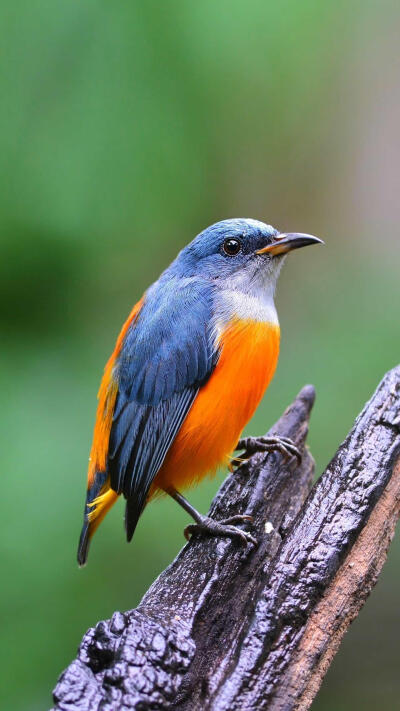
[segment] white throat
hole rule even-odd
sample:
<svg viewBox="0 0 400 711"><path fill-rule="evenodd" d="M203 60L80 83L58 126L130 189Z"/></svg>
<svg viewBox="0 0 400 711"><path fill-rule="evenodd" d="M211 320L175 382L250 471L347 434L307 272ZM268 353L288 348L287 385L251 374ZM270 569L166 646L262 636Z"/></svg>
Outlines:
<svg viewBox="0 0 400 711"><path fill-rule="evenodd" d="M274 295L272 289L268 290L253 289L245 291L239 288L226 287L220 290L218 294L218 320L226 324L236 317L242 320L251 320L259 322L266 322L278 325L279 322L274 302Z"/></svg>
<svg viewBox="0 0 400 711"><path fill-rule="evenodd" d="M270 261L260 267L260 262L248 263L245 269L239 270L234 274L219 281L218 288L215 293L215 319L213 331L215 342L219 343L225 329L235 318L263 323L267 323L279 326L278 317L274 301L274 294L277 281L285 256Z"/></svg>
<svg viewBox="0 0 400 711"><path fill-rule="evenodd" d="M247 264L246 269L241 270L220 282L217 294L216 312L219 325L223 327L234 318L265 322L278 325L279 323L274 301L274 294L277 281L284 259L283 257L265 264L260 268L259 262Z"/></svg>

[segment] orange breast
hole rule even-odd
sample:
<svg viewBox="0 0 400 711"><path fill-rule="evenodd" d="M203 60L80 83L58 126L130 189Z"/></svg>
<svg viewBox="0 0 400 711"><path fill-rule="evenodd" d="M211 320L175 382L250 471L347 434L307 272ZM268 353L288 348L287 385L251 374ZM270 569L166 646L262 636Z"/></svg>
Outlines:
<svg viewBox="0 0 400 711"><path fill-rule="evenodd" d="M208 473L214 473L218 467L227 464L229 456L233 451L244 427L252 416L262 397L274 373L278 359L280 334L279 326L275 324L235 319L223 333L221 339L221 355L216 367L208 382L202 387L171 448L153 484L151 495L158 490L172 486L178 489L194 484Z"/></svg>

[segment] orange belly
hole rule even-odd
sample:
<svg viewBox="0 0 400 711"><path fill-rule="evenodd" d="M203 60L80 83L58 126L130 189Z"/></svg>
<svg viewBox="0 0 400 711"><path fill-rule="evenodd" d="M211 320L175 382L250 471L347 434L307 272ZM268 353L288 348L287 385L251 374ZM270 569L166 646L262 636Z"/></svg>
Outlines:
<svg viewBox="0 0 400 711"><path fill-rule="evenodd" d="M278 359L280 334L279 326L275 324L236 319L225 331L221 338L221 354L215 369L208 382L202 387L177 435L153 484L149 498L160 490L172 487L179 489L195 484L207 474L214 473L219 467L227 464L245 425L252 416L262 397L274 373Z"/></svg>

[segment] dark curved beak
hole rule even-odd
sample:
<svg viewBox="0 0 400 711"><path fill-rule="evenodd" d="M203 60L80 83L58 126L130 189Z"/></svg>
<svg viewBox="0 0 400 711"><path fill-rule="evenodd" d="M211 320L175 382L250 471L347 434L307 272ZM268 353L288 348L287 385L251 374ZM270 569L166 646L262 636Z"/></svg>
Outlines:
<svg viewBox="0 0 400 711"><path fill-rule="evenodd" d="M325 244L322 240L312 235L300 233L282 233L273 238L273 242L255 253L260 254L269 254L272 256L281 255L293 250L313 244Z"/></svg>

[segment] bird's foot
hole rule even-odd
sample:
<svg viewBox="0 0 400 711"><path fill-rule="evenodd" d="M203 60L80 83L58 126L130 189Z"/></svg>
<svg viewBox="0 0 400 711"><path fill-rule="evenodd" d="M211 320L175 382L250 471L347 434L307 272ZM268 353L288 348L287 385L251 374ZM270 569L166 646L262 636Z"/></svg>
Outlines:
<svg viewBox="0 0 400 711"><path fill-rule="evenodd" d="M299 450L291 439L286 437L272 436L261 436L259 437L249 437L240 439L237 445L236 450L245 450L245 457L249 457L256 452L270 452L277 451L284 455L287 459L295 455L300 465L302 456Z"/></svg>
<svg viewBox="0 0 400 711"><path fill-rule="evenodd" d="M232 524L253 521L253 517L248 515L236 515L223 520L218 521L206 516L199 516L197 523L188 525L184 530L185 539L190 540L190 536L195 533L204 533L211 536L218 537L228 537L237 540L244 545L251 543L257 546L257 540L249 533L240 529Z"/></svg>

